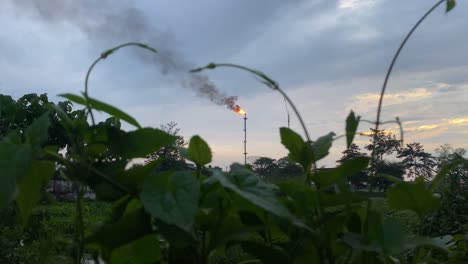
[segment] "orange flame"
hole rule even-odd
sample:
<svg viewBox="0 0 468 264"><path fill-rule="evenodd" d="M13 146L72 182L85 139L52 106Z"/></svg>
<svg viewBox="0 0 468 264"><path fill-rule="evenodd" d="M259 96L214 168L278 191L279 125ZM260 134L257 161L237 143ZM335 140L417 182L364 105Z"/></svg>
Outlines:
<svg viewBox="0 0 468 264"><path fill-rule="evenodd" d="M239 105L235 105L233 110L237 113L243 115L247 114L246 113Z"/></svg>

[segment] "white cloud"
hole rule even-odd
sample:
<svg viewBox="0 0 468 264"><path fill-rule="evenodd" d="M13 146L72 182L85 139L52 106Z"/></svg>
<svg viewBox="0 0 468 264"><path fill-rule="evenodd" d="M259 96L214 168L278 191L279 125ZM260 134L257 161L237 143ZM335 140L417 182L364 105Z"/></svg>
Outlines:
<svg viewBox="0 0 468 264"><path fill-rule="evenodd" d="M337 5L339 9L355 9L370 8L374 6L376 4L382 0L340 0Z"/></svg>

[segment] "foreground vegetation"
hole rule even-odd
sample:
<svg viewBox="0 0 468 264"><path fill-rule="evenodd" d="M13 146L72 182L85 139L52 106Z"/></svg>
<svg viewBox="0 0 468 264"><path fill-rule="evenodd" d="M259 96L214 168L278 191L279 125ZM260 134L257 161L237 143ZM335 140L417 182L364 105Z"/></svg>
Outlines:
<svg viewBox="0 0 468 264"><path fill-rule="evenodd" d="M1 213L0 222L0 263L69 263L73 262L73 239L76 231L75 227L72 223L75 216L75 204L71 202L54 202L52 197L47 196L40 203L31 213L27 225L23 226L20 221L18 212L14 207L10 207ZM94 225L99 222L104 221L111 210L109 203L92 201L86 201L84 204L83 219L87 228L86 233L90 234ZM92 248L88 248L88 253L96 252Z"/></svg>
<svg viewBox="0 0 468 264"><path fill-rule="evenodd" d="M18 102L7 96L1 96L0 172L0 210L6 215L2 230L12 243L2 255L8 261L49 263L55 258L63 262L81 263L88 258L114 263L209 263L234 260L245 263L398 263L402 261L435 263L440 262L462 263L467 259L466 216L467 182L462 180L466 176L467 160L456 153L440 164L430 182L422 175L416 175L411 182L381 172L377 167L381 156L377 147L372 147L370 156L359 156L344 160L338 167L320 170L316 163L326 157L333 142L339 138L332 132L312 140L297 109L277 83L261 72L240 65L211 63L192 72L221 67L235 68L254 74L268 87L282 95L294 110L302 125L304 137L289 128L280 128L281 142L289 152L288 159L301 167L301 180L273 184L265 182L251 168L234 163L228 172L204 170L212 159L211 147L199 136L193 136L186 147L176 148L180 156L196 165L195 170L170 165L160 151L178 145L179 137L160 129L141 127L137 120L120 110L89 96L88 81L91 71L100 62L121 48L136 47L153 52L157 50L140 43L127 43L104 52L92 65L86 77L84 91L81 95L62 94L68 101L57 104L50 103L45 96L29 95ZM46 186L56 176L73 182L75 198L73 213L60 206L37 207ZM392 183L383 197L377 198L370 194L350 191L347 177L369 170L369 191L382 178ZM351 111L346 120L345 140L347 148L351 147L361 119ZM88 204L84 198L85 188L92 188L98 200L111 204L107 206L99 203ZM107 120L97 123L93 114L97 110L110 115ZM61 213L74 219L72 225L57 224ZM135 158L154 157L144 165L131 167ZM373 140L377 143L380 120L380 102ZM121 120L135 127L130 131L121 130ZM453 8L455 1L446 0L437 4L447 3L447 10ZM85 108L73 110L72 102ZM22 252L24 245L30 246L32 251Z"/></svg>

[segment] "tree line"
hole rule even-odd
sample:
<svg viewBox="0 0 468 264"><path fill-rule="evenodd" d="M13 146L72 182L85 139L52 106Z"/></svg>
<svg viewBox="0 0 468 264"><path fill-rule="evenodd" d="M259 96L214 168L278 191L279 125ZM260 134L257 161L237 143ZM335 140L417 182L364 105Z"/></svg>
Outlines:
<svg viewBox="0 0 468 264"><path fill-rule="evenodd" d="M371 129L370 138L370 142L361 149L357 144L353 143L347 149L342 152L342 156L336 162L340 165L355 158L368 156L366 150L370 152L374 150L373 162L367 169L351 175L347 177L348 183L355 189L367 188L370 184L374 187L382 191L389 187L392 182L392 178L403 180L413 180L418 177L423 177L425 181L430 182L437 171L445 165L465 155L467 150L460 148L455 148L449 144L445 144L435 149L435 155L426 151L421 143L417 142L408 143L403 145L401 140L396 138L394 134L385 130L377 130ZM284 179L292 179L303 172L300 165L290 161L288 157L283 157L277 160L273 158L261 156L256 158L250 162L250 166L255 172L266 180L270 180L274 181ZM464 169L459 167L457 175L453 175L454 181L462 185L468 182L468 171L465 165ZM371 175L376 175L376 177L371 177Z"/></svg>

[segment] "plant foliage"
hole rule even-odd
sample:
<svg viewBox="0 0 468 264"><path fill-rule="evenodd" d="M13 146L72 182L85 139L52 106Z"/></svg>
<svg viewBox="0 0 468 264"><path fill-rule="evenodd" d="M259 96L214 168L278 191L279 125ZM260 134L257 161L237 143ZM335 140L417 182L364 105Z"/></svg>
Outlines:
<svg viewBox="0 0 468 264"><path fill-rule="evenodd" d="M72 115L69 110L50 107L52 112L45 112L20 129L11 128L0 141L0 210L15 203L25 224L57 167L74 184L76 212L74 222L74 241L71 255L76 263L81 263L92 247L101 259L109 263L209 263L216 257L223 256L232 248L242 249L246 263L398 263L398 257L410 251L414 262L426 261L438 254L448 260L450 251L448 244L453 237L434 238L405 232L402 222L387 218L372 206L374 199L349 190L348 177L362 172L399 146L400 142L376 129L371 157L360 155L345 159L338 167L325 169L318 167L317 162L327 156L336 134L332 132L312 141L304 125L305 140L299 133L287 128L280 128L281 142L289 152L289 159L301 165L305 183L292 182L275 185L264 181L249 168L238 164L233 164L228 172L214 170L211 176L203 173L203 167L212 161L210 146L199 136L191 137L187 149L181 149L181 155L195 163L197 170L155 171L159 157L144 165L128 169L135 158L144 158L176 143L178 137L159 129L141 127L135 119L117 108L88 96L88 75L96 63L124 46L133 46L156 51L143 44L129 43L104 52L88 71L83 96L67 94L61 96L86 108ZM393 210L409 210L415 212L421 220L440 207L440 198L434 194L436 188L428 188L421 177L413 182L397 181L389 188L385 199ZM84 219L84 191L90 187L100 199L112 203L112 209L106 219L89 232ZM303 125L302 118L292 102L274 80L259 71L232 64L210 64L195 71L225 66L241 69L255 75L270 88L282 94L291 105ZM360 119L352 111L346 120L346 146L351 149ZM51 139L51 127L57 121L66 138L65 155L58 151L65 146ZM106 112L111 118L96 125L92 110ZM2 104L2 113L8 113L10 119L18 113L9 102ZM121 130L119 119L135 126L136 130L128 131ZM452 9L456 1L447 1L447 10ZM449 174L450 170L441 170L439 178ZM373 168L371 177L376 177L377 170ZM460 236L454 236L452 241L460 241Z"/></svg>

